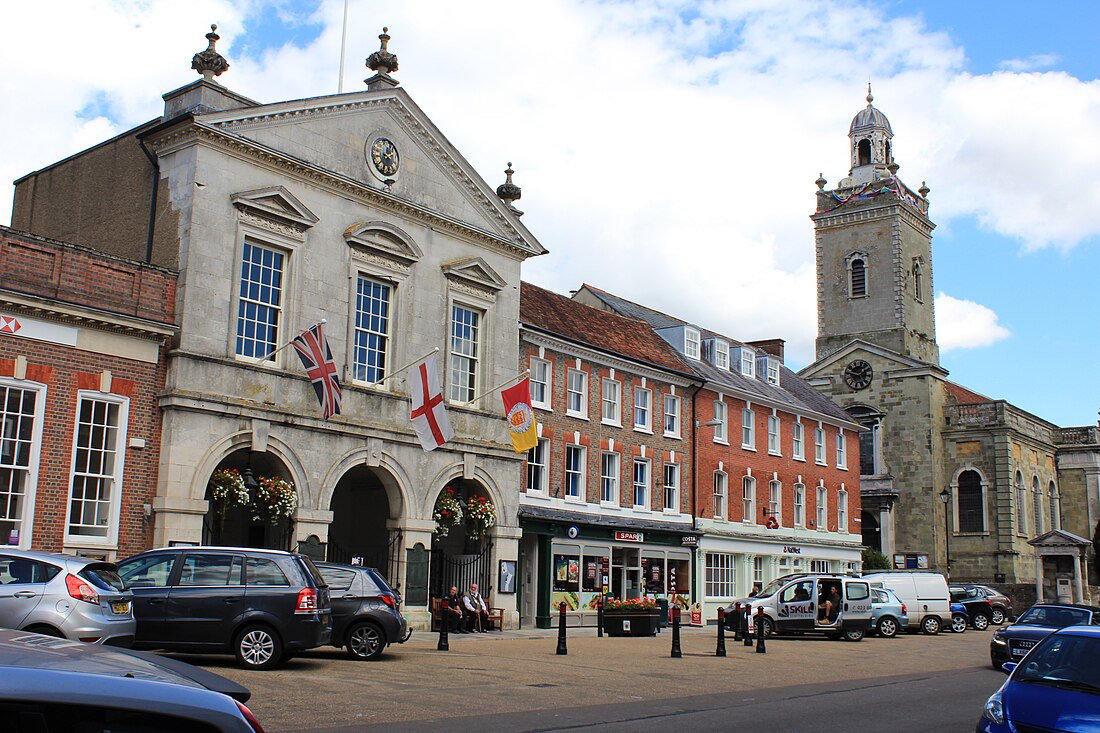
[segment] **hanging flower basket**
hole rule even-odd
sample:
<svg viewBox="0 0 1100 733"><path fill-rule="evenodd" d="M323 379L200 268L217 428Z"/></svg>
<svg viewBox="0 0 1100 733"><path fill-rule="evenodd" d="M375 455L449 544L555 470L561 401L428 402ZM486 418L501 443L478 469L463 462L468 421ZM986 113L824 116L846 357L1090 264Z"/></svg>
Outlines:
<svg viewBox="0 0 1100 733"><path fill-rule="evenodd" d="M470 496L466 501L465 511L468 533L471 539L479 539L490 528L496 524L496 515L495 506L487 498L476 496Z"/></svg>
<svg viewBox="0 0 1100 733"><path fill-rule="evenodd" d="M251 506L253 521L276 521L280 519L292 517L297 507L298 499L296 490L293 484L279 477L258 477L258 486L252 498Z"/></svg>
<svg viewBox="0 0 1100 733"><path fill-rule="evenodd" d="M213 472L208 482L208 492L209 500L217 514L223 514L231 508L245 506L249 503L249 494L240 473L235 469L221 469Z"/></svg>
<svg viewBox="0 0 1100 733"><path fill-rule="evenodd" d="M461 523L464 514L462 504L457 498L453 489L446 487L437 500L433 513L433 518L436 523L435 534L441 538L446 537L449 533L451 528Z"/></svg>

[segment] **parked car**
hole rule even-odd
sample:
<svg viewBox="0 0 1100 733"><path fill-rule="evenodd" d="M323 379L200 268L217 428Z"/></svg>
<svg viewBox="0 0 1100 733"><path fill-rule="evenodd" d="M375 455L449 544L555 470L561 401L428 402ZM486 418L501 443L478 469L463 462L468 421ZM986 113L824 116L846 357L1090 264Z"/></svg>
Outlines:
<svg viewBox="0 0 1100 733"><path fill-rule="evenodd" d="M331 637L331 610L329 592L320 573L307 557L291 552L233 547L174 547L147 551L119 563L119 574L133 592L136 627L135 649L163 649L181 652L232 652L243 668L267 670L303 650L328 644Z"/></svg>
<svg viewBox="0 0 1100 733"><path fill-rule="evenodd" d="M765 636L791 632L797 633L816 632L850 641L861 641L870 625L872 604L869 584L862 579L836 575L797 574L784 576L773 581L751 597L735 601L743 607L748 606L751 610L750 632L755 630L755 623L763 623ZM829 594L835 588L839 594L839 613L831 618L823 618L821 611ZM734 621L734 604L724 610L729 625ZM762 618L758 618L758 609L764 610Z"/></svg>
<svg viewBox="0 0 1100 733"><path fill-rule="evenodd" d="M953 604L957 603L965 606L970 625L975 629L981 631L988 628L993 617L993 611L992 604L980 592L973 588L966 588L959 586L950 586L950 595Z"/></svg>
<svg viewBox="0 0 1100 733"><path fill-rule="evenodd" d="M909 622L907 607L892 591L880 588L872 588L872 612L870 632L884 638L893 638L901 631L906 630Z"/></svg>
<svg viewBox="0 0 1100 733"><path fill-rule="evenodd" d="M975 589L985 597L990 603L992 607L992 614L991 622L996 625L1000 625L1013 618L1012 605L1012 599L1000 592L988 586L972 584L963 584L963 588L971 588Z"/></svg>
<svg viewBox="0 0 1100 733"><path fill-rule="evenodd" d="M947 581L942 574L923 571L912 572L883 572L866 574L862 577L874 587L880 587L892 590L906 605L911 619L910 630L919 630L927 634L937 634L945 626L950 624L952 619Z"/></svg>
<svg viewBox="0 0 1100 733"><path fill-rule="evenodd" d="M1100 658L1100 628L1093 626L1071 626L1051 633L1038 643L1022 660L1005 663L1002 667L1011 674L1001 687L989 698L976 728L979 733L1009 733L1013 731L1100 731L1100 666L1095 661Z"/></svg>
<svg viewBox="0 0 1100 733"><path fill-rule="evenodd" d="M316 564L329 588L332 601L332 645L338 648L343 647L353 659L371 660L379 657L389 643L404 643L409 636L407 623L400 611L400 599L374 568L320 562Z"/></svg>
<svg viewBox="0 0 1100 733"><path fill-rule="evenodd" d="M136 624L133 613L132 594L126 590L114 564L76 556L4 548L0 553L0 626L20 630L26 630L66 639L117 646L129 646L134 642Z"/></svg>
<svg viewBox="0 0 1100 733"><path fill-rule="evenodd" d="M1042 603L1033 606L1022 614L1013 625L996 630L993 635L990 646L990 655L992 666L1000 670L1002 663L1019 661L1046 636L1058 629L1075 625L1087 625L1100 626L1100 608L1090 606L1067 604L1052 604Z"/></svg>
<svg viewBox="0 0 1100 733"><path fill-rule="evenodd" d="M251 696L248 690L216 674L173 660L146 653L89 644L22 631L0 630L0 706L7 721L4 730L27 731L85 731L95 733L107 731L181 733L200 730L206 733L263 733L262 727L244 704Z"/></svg>
<svg viewBox="0 0 1100 733"><path fill-rule="evenodd" d="M950 630L955 633L964 633L970 624L970 619L966 607L961 603L955 603L951 603L952 618Z"/></svg>

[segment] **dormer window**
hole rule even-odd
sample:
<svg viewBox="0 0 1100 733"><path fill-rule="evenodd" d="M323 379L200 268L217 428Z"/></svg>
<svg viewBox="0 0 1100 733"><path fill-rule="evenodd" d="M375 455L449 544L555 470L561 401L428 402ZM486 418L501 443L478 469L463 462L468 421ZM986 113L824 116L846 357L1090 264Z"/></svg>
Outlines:
<svg viewBox="0 0 1100 733"><path fill-rule="evenodd" d="M692 328L685 328L684 333L684 354L690 358L700 359L700 332Z"/></svg>
<svg viewBox="0 0 1100 733"><path fill-rule="evenodd" d="M741 360L740 371L742 375L751 378L755 377L755 354L753 350L748 348L741 348Z"/></svg>
<svg viewBox="0 0 1100 733"><path fill-rule="evenodd" d="M729 369L729 346L727 342L719 340L714 340L714 363L718 368L725 369Z"/></svg>
<svg viewBox="0 0 1100 733"><path fill-rule="evenodd" d="M857 256L852 258L849 263L849 297L853 298L860 297L865 297L867 294L867 284L866 261L861 257Z"/></svg>
<svg viewBox="0 0 1100 733"><path fill-rule="evenodd" d="M768 383L778 386L780 382L780 364L779 359L773 356L769 355L767 359L767 373L766 378Z"/></svg>

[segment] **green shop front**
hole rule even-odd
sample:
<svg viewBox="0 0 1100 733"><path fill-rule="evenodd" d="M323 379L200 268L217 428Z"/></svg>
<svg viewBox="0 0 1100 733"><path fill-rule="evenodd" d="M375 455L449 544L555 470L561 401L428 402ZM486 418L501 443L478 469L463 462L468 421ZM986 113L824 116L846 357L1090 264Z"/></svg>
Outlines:
<svg viewBox="0 0 1100 733"><path fill-rule="evenodd" d="M523 590L529 597L521 600L521 623L546 628L556 625L561 602L566 604L568 625L597 625L597 601L602 594L621 599L648 597L687 609L693 601L691 594L695 537L691 524L651 521L628 521L617 518L554 510L541 507L521 506L519 515L523 538L521 542L521 562L526 580Z"/></svg>

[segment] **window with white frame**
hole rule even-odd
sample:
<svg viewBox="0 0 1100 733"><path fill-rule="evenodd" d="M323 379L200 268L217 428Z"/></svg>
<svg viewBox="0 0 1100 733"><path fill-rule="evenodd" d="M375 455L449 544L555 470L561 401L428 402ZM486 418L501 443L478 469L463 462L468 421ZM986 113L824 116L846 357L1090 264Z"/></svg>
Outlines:
<svg viewBox="0 0 1100 733"><path fill-rule="evenodd" d="M810 572L817 574L825 574L829 573L829 562L826 560L812 560L810 563Z"/></svg>
<svg viewBox="0 0 1100 733"><path fill-rule="evenodd" d="M740 371L743 376L755 378L755 351L746 347L740 347Z"/></svg>
<svg viewBox="0 0 1100 733"><path fill-rule="evenodd" d="M684 354L690 358L700 359L700 332L692 328L685 328Z"/></svg>
<svg viewBox="0 0 1100 733"><path fill-rule="evenodd" d="M729 553L713 553L707 552L705 562L705 593L708 598L729 598L735 595L735 569L734 556Z"/></svg>
<svg viewBox="0 0 1100 733"><path fill-rule="evenodd" d="M619 490L620 478L620 455L615 452L603 452L601 456L601 502L618 505L620 500Z"/></svg>
<svg viewBox="0 0 1100 733"><path fill-rule="evenodd" d="M566 498L578 499L584 496L586 459L586 448L575 444L567 444L565 450L565 494Z"/></svg>
<svg viewBox="0 0 1100 733"><path fill-rule="evenodd" d="M764 558L758 556L753 558L753 584L763 586L764 582Z"/></svg>
<svg viewBox="0 0 1100 733"><path fill-rule="evenodd" d="M716 519L726 519L727 513L728 477L726 473L721 471L714 472L713 491L713 517Z"/></svg>
<svg viewBox="0 0 1100 733"><path fill-rule="evenodd" d="M392 285L360 274L357 279L355 323L353 338L353 362L352 367L353 379L375 385L386 377L390 338Z"/></svg>
<svg viewBox="0 0 1100 733"><path fill-rule="evenodd" d="M530 364L530 385L532 406L544 409L551 410L552 386L551 365L549 361L532 357Z"/></svg>
<svg viewBox="0 0 1100 733"><path fill-rule="evenodd" d="M742 448L755 449L754 412L750 409L742 409Z"/></svg>
<svg viewBox="0 0 1100 733"><path fill-rule="evenodd" d="M635 459L633 466L633 504L634 508L649 508L650 473L650 463L648 459Z"/></svg>
<svg viewBox="0 0 1100 733"><path fill-rule="evenodd" d="M821 427L815 428L815 462L820 465L826 465L826 431Z"/></svg>
<svg viewBox="0 0 1100 733"><path fill-rule="evenodd" d="M235 352L237 356L262 360L266 358L273 359L272 355L279 345L282 316L285 260L285 252L245 239L243 247L238 299L237 326Z"/></svg>
<svg viewBox="0 0 1100 733"><path fill-rule="evenodd" d="M804 460L804 425L800 422L795 422L792 426L792 457L797 460Z"/></svg>
<svg viewBox="0 0 1100 733"><path fill-rule="evenodd" d="M720 421L714 426L713 433L713 442L725 443L728 442L728 409L724 402L717 399L714 403L714 419Z"/></svg>
<svg viewBox="0 0 1100 733"><path fill-rule="evenodd" d="M780 514L782 505L782 483L778 480L773 480L769 482L769 492L768 515L775 518L778 523L781 518Z"/></svg>
<svg viewBox="0 0 1100 733"><path fill-rule="evenodd" d="M527 481L527 488L528 492L546 493L549 474L548 468L549 440L539 438L536 445L528 451Z"/></svg>
<svg viewBox="0 0 1100 733"><path fill-rule="evenodd" d="M819 530L827 530L827 489L823 486L818 486L816 492L816 528Z"/></svg>
<svg viewBox="0 0 1100 733"><path fill-rule="evenodd" d="M846 458L846 436L842 429L838 429L836 437L836 467L842 469L847 469Z"/></svg>
<svg viewBox="0 0 1100 733"><path fill-rule="evenodd" d="M842 489L838 493L837 501L838 523L838 532L844 533L848 533L848 492Z"/></svg>
<svg viewBox="0 0 1100 733"><path fill-rule="evenodd" d="M793 508L794 515L793 518L793 524L797 527L803 527L805 523L805 486L799 482L794 485Z"/></svg>
<svg viewBox="0 0 1100 733"><path fill-rule="evenodd" d="M30 383L0 380L0 417L2 421L2 441L0 449L0 545L28 546L32 519L28 511L33 504L38 472L44 409L44 386Z"/></svg>
<svg viewBox="0 0 1100 733"><path fill-rule="evenodd" d="M667 393L664 397L664 435L671 437L679 437L680 433L680 397L673 395Z"/></svg>
<svg viewBox="0 0 1100 733"><path fill-rule="evenodd" d="M455 402L466 403L472 401L477 394L479 371L481 323L482 314L477 310L456 304L452 304L451 335L450 399Z"/></svg>
<svg viewBox="0 0 1100 733"><path fill-rule="evenodd" d="M766 379L768 383L778 385L780 377L780 367L779 362L777 359L769 357L767 361L767 370Z"/></svg>
<svg viewBox="0 0 1100 733"><path fill-rule="evenodd" d="M727 342L719 340L715 340L714 344L715 352L715 364L718 368L725 369L729 369L729 346Z"/></svg>
<svg viewBox="0 0 1100 733"><path fill-rule="evenodd" d="M587 384L588 376L586 372L570 368L567 372L567 394L566 411L568 416L587 418Z"/></svg>
<svg viewBox="0 0 1100 733"><path fill-rule="evenodd" d="M774 414L769 416L768 421L768 453L774 455L780 455L781 451L780 419L778 415Z"/></svg>
<svg viewBox="0 0 1100 733"><path fill-rule="evenodd" d="M621 384L619 381L606 378L602 380L602 422L614 425L621 425Z"/></svg>
<svg viewBox="0 0 1100 733"><path fill-rule="evenodd" d="M97 393L80 393L78 400L70 490L67 534L71 537L92 538L110 542L116 537L128 410L128 402L125 398Z"/></svg>
<svg viewBox="0 0 1100 733"><path fill-rule="evenodd" d="M634 387L634 402L633 419L635 430L651 431L652 407L652 394L651 390L640 387Z"/></svg>
<svg viewBox="0 0 1100 733"><path fill-rule="evenodd" d="M664 508L667 510L679 511L680 507L679 495L680 487L680 465L668 463L664 465Z"/></svg>
<svg viewBox="0 0 1100 733"><path fill-rule="evenodd" d="M756 479L750 476L743 476L742 517L743 522L750 523L755 521L755 509Z"/></svg>

